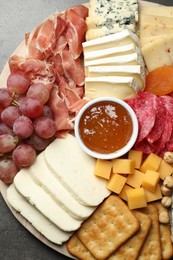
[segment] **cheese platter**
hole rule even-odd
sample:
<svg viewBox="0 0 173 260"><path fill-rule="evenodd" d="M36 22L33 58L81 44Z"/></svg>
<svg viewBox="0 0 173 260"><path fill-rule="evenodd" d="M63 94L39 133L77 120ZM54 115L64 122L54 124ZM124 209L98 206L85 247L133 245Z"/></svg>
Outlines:
<svg viewBox="0 0 173 260"><path fill-rule="evenodd" d="M7 197L7 186L2 182L0 182L0 187L1 193L3 197L9 208L18 221L22 223L26 229L28 229L37 239L41 241L49 247L60 253L65 256L69 257L74 258L68 251L65 243L61 246L56 245L53 240L50 243L51 238L46 240L45 236L41 235L37 230L36 232L37 227L37 223L35 221L35 225L30 218L30 223L31 221L33 225L29 224L29 223L26 219L28 218L27 217L24 212L24 215L23 213L24 218L20 215L23 215L18 213L12 208L19 207L14 205L14 201L10 200L10 196L9 194ZM140 80L140 84L139 86L136 82L133 86L133 91L130 90L128 84L130 84L128 82L124 81L121 87L125 89L119 94L121 95L117 97L121 99L126 99L130 100L133 93L136 92L143 90L144 82L142 85L141 83L143 79L141 79L141 78L145 77L143 73L144 69L143 65L141 66L143 57L144 57L148 70L150 72L150 68L148 64L149 62L146 53L148 54L148 51L147 53L145 49L144 51L141 56L139 64L141 64L138 68L140 73L142 71L143 76L140 78L140 76L135 76L135 80L134 78L134 72L130 72L129 76L130 74L129 80L131 80L131 82L137 81L139 82ZM99 180L97 184L95 184L97 188L98 187L100 186L100 196L103 196L100 198L100 202L96 202L92 206L92 203L87 200L86 200L85 196L83 197L82 198L83 192L80 193L80 188L82 189L83 188L84 190L84 185L83 187L81 186L76 193L73 187L75 187L76 183L73 184L73 180L71 180L72 184L71 186L65 178L66 177L64 177L67 171L68 171L66 167L64 169L63 181L63 185L65 182L65 188L69 190L70 195L72 193L75 199L79 197L82 201L82 205L87 203L87 207L89 206L93 207L91 210L88 216L96 209L94 207L98 205L103 199L110 195L110 194L111 193L106 190L104 194L104 190L103 186L107 187L106 186L105 181L106 180L102 181ZM94 68L93 64L86 65L88 61L85 62L86 68L86 74L88 73L87 77L85 79L85 85L86 89L85 90L88 96L88 97L92 99L98 97L96 96L93 97L89 95L91 94L89 93L94 92L93 86L94 86L93 82L97 82L98 79L96 74L99 73L104 74L106 66L101 66L102 68L101 67L102 70L98 72L97 66L95 71L92 69ZM21 194L26 198L30 197L29 202L30 200L31 205L35 205L37 209L37 196L29 197L32 192L30 193L29 189L28 191L29 193L27 194L27 190L23 189L22 188L24 179L26 178L27 183L34 182L30 180L30 176L28 180L28 174L24 169L21 175L22 176L21 178L19 173L17 175L14 182L15 186L20 193ZM12 67L17 65L15 58L14 60L12 59L16 56L14 55L26 56L26 49L25 42L23 41L16 50L11 56L10 61L11 63L10 67L11 71L12 71L14 67ZM106 83L108 87L111 85L108 96L114 95L112 93L112 84L115 89L117 88L117 83L119 84L118 80L117 82L118 77L114 79L112 76L112 81L108 82L104 78L100 79L101 81L100 86L102 85L106 85ZM60 172L64 168L59 168L54 167L54 163L50 163L50 162L54 156L51 156L55 153L51 152L47 152L45 154L47 153L46 161L48 165L49 170L48 170L50 173L50 168L52 169L51 171L56 172ZM47 218L51 221L47 224L51 226L51 224L55 225L59 227L59 226L62 222L59 224L51 213L51 204L50 206L50 210L48 210L50 214L49 213L48 217L45 212L44 209L39 208L39 210L36 214L41 212L44 216L45 214L47 217L46 220L47 221ZM1 85L6 85L6 82L10 72L9 68L7 63L3 70L1 75L0 80ZM117 62L118 61L114 61L117 67L115 71L110 71L110 76L108 73L108 75L111 79L111 73L116 73L113 75L119 76L120 74L121 78L121 81L123 81L126 72L125 72L122 67L120 71L121 66L117 65ZM65 146L67 145L62 145L62 150L64 150L64 154L68 154L69 148L67 147L72 146L74 147L74 151L76 154L78 154L75 147L77 144L72 141L74 140L69 139L69 146L68 145L65 150ZM136 54L136 52L138 57L138 52L141 50L136 50L136 48L134 45L130 47L133 49L122 50L125 52L123 53L127 52L127 55L132 55L131 52ZM155 6L160 6L157 4L146 2L140 2L140 8L143 8L143 6L148 6L148 7L155 8ZM84 59L90 54L91 56L89 57L92 57L90 49L87 52L87 41L85 45L85 43L83 44L84 52ZM75 229L74 228L73 230L74 226L71 228L70 226L70 230L66 229L68 225L66 227L66 225L60 228L68 232L72 229L72 231L78 229L80 227L75 225ZM95 30L91 35L96 39L97 38L104 37L104 35L100 35L100 31L95 34ZM110 61L110 55L112 54L99 54L99 52L98 51L98 55L108 55L109 59L108 66L113 65ZM84 79L80 78L75 79L78 80L78 86L82 85L83 80ZM14 188L13 186L10 192L10 188L8 193L12 192L11 195L15 197L15 192L17 191L12 189ZM114 26L113 28L112 34L115 34L114 30L116 27L116 34L120 33L121 35L121 31L117 31L117 26ZM118 56L120 59L120 55L121 51L116 49L117 50L113 50ZM35 181L37 177L36 174L34 176L32 170L32 175L33 175L31 179ZM146 38L145 39L145 41L148 40L148 35L143 37L143 35L141 35L140 39ZM150 38L149 40L149 48L153 47L152 46L152 42ZM95 197L96 200L96 194L94 194L94 190L95 188L93 186L93 196L92 201ZM67 74L72 73L72 76L73 80L75 76L69 69ZM63 216L64 213L60 211L57 211L57 215L59 214ZM136 64L136 60L138 65L138 59L136 59L133 64L133 59L132 61L132 65ZM96 58L96 65L98 65L98 61L99 59L97 56ZM37 193L33 185L33 191L34 189L33 195ZM57 179L62 178L62 175L61 177L57 176L59 177L54 181L58 184ZM47 199L47 204L49 204L50 200L48 200L45 196L45 202ZM40 168L42 164L45 159L40 159L41 163L42 161ZM84 164L86 159L82 159L85 157L81 157L80 160L84 160ZM156 149L150 153L155 152L159 153ZM36 161L39 161L39 158L42 156L38 156ZM70 221L67 216L67 221L66 223L70 222ZM36 183L38 184L37 182L41 182L42 181L37 179L37 180ZM41 198L43 194L44 193L39 193ZM31 40L31 36L27 36L30 37L30 38L26 38L27 40L29 39ZM53 141L52 146L57 142ZM93 51L96 55L97 51L97 50ZM18 200L23 199L23 197L20 198L18 197ZM47 222L43 222L45 227ZM42 232L44 235L44 230L41 230L41 234ZM72 166L73 162L68 163ZM77 211L72 213L73 214L77 214ZM59 142L59 146L61 147L61 142ZM104 90L102 95L106 95L105 94ZM154 35L154 37L158 37L158 35ZM94 179L90 182L94 183ZM64 256L59 255L58 256L58 257L62 257ZM88 7L88 4L83 5ZM93 171L94 167L93 165L92 170L90 171ZM36 229L33 228L34 224L36 228ZM86 58L87 59L91 60L91 58ZM88 34L88 37L90 37L90 34ZM130 38L132 36L126 36ZM140 150L139 146L137 150ZM47 148L46 151L50 151ZM54 151L54 148L51 148L50 150L53 149ZM126 98L123 96L125 94ZM112 182L111 182L109 187L110 187ZM41 185L46 185L42 183ZM14 206L12 207L10 205L10 204ZM171 43L171 37L169 40L170 40ZM90 42L90 39L87 40ZM93 39L92 40L91 38L91 44ZM16 194L17 197L19 194ZM97 33L99 33L99 37L98 35ZM164 40L165 42L165 38L164 36ZM162 37L160 40L162 41ZM144 138L140 136L140 138ZM86 160L90 160L89 158ZM81 179L80 184L82 180L83 179ZM111 191L113 191L112 189L111 187ZM60 198L58 198L59 202ZM66 215L64 215L65 219ZM143 68L141 69L140 66ZM119 91L115 92L118 93ZM91 25L91 24L92 23L88 24ZM105 30L101 31L104 32L104 31ZM32 51L31 48L30 51ZM93 80L97 79L96 80L96 81ZM161 155L161 154L162 153L158 154ZM69 156L71 156L70 153ZM78 178L78 176L75 177ZM54 230L54 228L51 229ZM70 232L69 235L71 235ZM64 13L63 11L62 14ZM70 42L69 45L70 47ZM161 65L162 67L162 62ZM57 81L59 80L58 78ZM92 161L91 164L93 163ZM43 178L44 180L44 175ZM53 208L53 203L52 206ZM29 207L28 205L27 208ZM31 211L33 210L32 208ZM40 215L39 218L40 220ZM74 225L74 220L73 223ZM51 147L51 143L50 146Z"/></svg>

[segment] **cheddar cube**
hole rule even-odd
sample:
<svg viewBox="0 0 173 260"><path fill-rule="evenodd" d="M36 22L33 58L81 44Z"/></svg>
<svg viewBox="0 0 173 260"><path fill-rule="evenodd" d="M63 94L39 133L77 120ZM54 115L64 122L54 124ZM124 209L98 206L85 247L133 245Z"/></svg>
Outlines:
<svg viewBox="0 0 173 260"><path fill-rule="evenodd" d="M142 208L147 206L147 202L145 193L143 188L142 187L140 188L128 190L126 192L127 196L127 200L129 208L132 209Z"/></svg>
<svg viewBox="0 0 173 260"><path fill-rule="evenodd" d="M112 160L113 164L113 173L126 174L133 174L135 169L135 161L130 159L114 159Z"/></svg>
<svg viewBox="0 0 173 260"><path fill-rule="evenodd" d="M149 154L151 155L148 155L144 162L142 164L140 168L140 172L141 171L145 173L148 169L149 170L157 171L162 160L163 159L153 153Z"/></svg>
<svg viewBox="0 0 173 260"><path fill-rule="evenodd" d="M94 173L97 176L105 179L109 179L111 174L112 167L112 163L113 162L99 159L97 159L95 168Z"/></svg>
<svg viewBox="0 0 173 260"><path fill-rule="evenodd" d="M159 184L157 184L156 189L154 193L144 189L146 195L147 203L155 201L162 199L162 194L161 189Z"/></svg>
<svg viewBox="0 0 173 260"><path fill-rule="evenodd" d="M142 161L143 156L143 152L142 151L130 150L128 154L128 159L131 159L135 161L135 168L138 169L140 168Z"/></svg>
<svg viewBox="0 0 173 260"><path fill-rule="evenodd" d="M124 200L127 201L127 193L126 195L127 190L129 190L133 189L133 188L126 184L123 186L123 188L119 194L119 197Z"/></svg>
<svg viewBox="0 0 173 260"><path fill-rule="evenodd" d="M143 177L142 184L143 188L151 192L155 192L157 184L158 184L160 178L160 174L159 173L155 171L147 170L145 174L144 175L144 179Z"/></svg>
<svg viewBox="0 0 173 260"><path fill-rule="evenodd" d="M173 172L173 167L167 163L162 159L162 160L159 166L158 171L160 173L160 177L163 181L167 176L170 176Z"/></svg>
<svg viewBox="0 0 173 260"><path fill-rule="evenodd" d="M139 171L140 170L135 170L134 174L132 174L128 175L126 183L127 184L135 188L140 188L141 184L142 186L142 181L144 177L145 174Z"/></svg>
<svg viewBox="0 0 173 260"><path fill-rule="evenodd" d="M126 182L127 178L125 178L125 177L115 173L113 173L109 181L108 180L107 188L112 191L116 193L117 194L119 194L123 188Z"/></svg>

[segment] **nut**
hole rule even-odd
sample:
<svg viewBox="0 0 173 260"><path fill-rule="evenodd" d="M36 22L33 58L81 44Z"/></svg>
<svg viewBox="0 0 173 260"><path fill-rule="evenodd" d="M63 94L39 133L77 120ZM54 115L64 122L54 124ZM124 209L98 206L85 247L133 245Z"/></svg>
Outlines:
<svg viewBox="0 0 173 260"><path fill-rule="evenodd" d="M161 186L161 191L163 195L167 196L171 196L172 194L172 189L169 188L164 185Z"/></svg>
<svg viewBox="0 0 173 260"><path fill-rule="evenodd" d="M169 215L167 211L162 211L159 215L159 222L163 224L168 224L170 221Z"/></svg>
<svg viewBox="0 0 173 260"><path fill-rule="evenodd" d="M164 181L163 184L165 187L172 189L173 187L173 176L167 176Z"/></svg>
<svg viewBox="0 0 173 260"><path fill-rule="evenodd" d="M164 207L169 208L171 206L172 202L172 198L168 196L164 196L161 201L161 203Z"/></svg>
<svg viewBox="0 0 173 260"><path fill-rule="evenodd" d="M163 158L165 162L171 165L173 165L173 153L171 152L167 152L164 154L164 158Z"/></svg>

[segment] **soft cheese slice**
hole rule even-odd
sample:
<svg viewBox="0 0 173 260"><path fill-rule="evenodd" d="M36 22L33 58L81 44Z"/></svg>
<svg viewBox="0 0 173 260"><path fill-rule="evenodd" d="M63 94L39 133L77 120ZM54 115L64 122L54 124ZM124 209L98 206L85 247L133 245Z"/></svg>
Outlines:
<svg viewBox="0 0 173 260"><path fill-rule="evenodd" d="M79 203L61 183L54 175L51 171L47 166L44 155L45 154L41 153L37 156L37 158L35 162L30 168L30 174L32 178L36 181L39 186L42 186L43 189L63 208L73 217L81 220L86 218L91 215L95 208L96 207L88 207L83 205Z"/></svg>
<svg viewBox="0 0 173 260"><path fill-rule="evenodd" d="M123 83L112 83L104 81L101 82L97 81L92 81L90 82L86 82L85 85L86 86L85 95L90 99L94 99L99 97L103 97L107 96L110 97L110 96L121 99L123 100L132 98L134 97L136 93L134 89L131 86L131 84Z"/></svg>
<svg viewBox="0 0 173 260"><path fill-rule="evenodd" d="M110 193L106 187L106 181L98 177L94 176L94 172L96 160L85 153L80 147L75 137L69 134L65 139L56 139L45 149L44 153L47 164L49 168L53 171L55 176L74 197L82 204L92 206L96 206L102 202Z"/></svg>
<svg viewBox="0 0 173 260"><path fill-rule="evenodd" d="M139 45L139 39L136 34L135 34L128 30L123 30L123 31L113 34L105 36L95 39L88 41L82 43L84 51L93 51L101 49L111 48L117 46L121 46L135 42L134 43L138 45Z"/></svg>
<svg viewBox="0 0 173 260"><path fill-rule="evenodd" d="M173 63L173 34L172 34L162 38L161 38L152 42L148 44L142 48L142 51L144 58L148 71L150 71L156 68L166 65L172 65Z"/></svg>
<svg viewBox="0 0 173 260"><path fill-rule="evenodd" d="M43 215L33 206L16 190L14 185L12 184L8 187L7 192L7 200L10 205L18 212L28 221L32 224L32 226L50 241L56 244L60 245L64 242L68 240L72 234L71 232L64 232L51 222Z"/></svg>
<svg viewBox="0 0 173 260"><path fill-rule="evenodd" d="M133 43L130 44L122 46L116 46L112 48L103 49L99 50L90 51L88 52L84 52L84 56L86 62L86 60L96 59L104 57L108 57L121 55L134 53L135 52L139 52L139 50L137 46Z"/></svg>
<svg viewBox="0 0 173 260"><path fill-rule="evenodd" d="M94 82L99 86L100 83L104 83L105 85L106 90L108 90L106 86L108 84L114 84L112 85L121 87L125 84L135 90L133 91L139 92L141 88L141 87L138 83L133 77L129 77L113 76L102 76L98 77L94 77L88 78L90 77L85 78L85 87L87 92L87 85L88 87L89 83ZM108 91L107 97L108 96L110 96Z"/></svg>
<svg viewBox="0 0 173 260"><path fill-rule="evenodd" d="M87 68L87 77L91 77L110 76L133 77L140 87L142 91L143 87L144 89L145 81L145 69L143 66L137 65L130 65L132 66L124 65L115 66L92 66Z"/></svg>
<svg viewBox="0 0 173 260"><path fill-rule="evenodd" d="M98 59L85 61L85 67L101 65L110 65L108 66L115 65L139 65L143 63L143 59L140 53L133 53L131 54L123 55L119 56L102 58Z"/></svg>
<svg viewBox="0 0 173 260"><path fill-rule="evenodd" d="M29 169L22 169L17 174L14 179L14 183L15 187L20 194L24 197L33 205L46 217L53 223L58 226L61 230L66 231L73 231L79 228L82 222L81 220L78 220L72 217L61 207L38 185L35 183L31 177Z"/></svg>

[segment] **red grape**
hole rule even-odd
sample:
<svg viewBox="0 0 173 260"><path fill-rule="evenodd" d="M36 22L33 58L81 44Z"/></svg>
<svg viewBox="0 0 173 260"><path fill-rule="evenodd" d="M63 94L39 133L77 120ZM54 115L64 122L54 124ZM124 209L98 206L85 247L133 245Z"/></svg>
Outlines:
<svg viewBox="0 0 173 260"><path fill-rule="evenodd" d="M12 183L15 176L19 170L15 163L12 160L8 159L3 159L1 160L0 161L0 180L7 184L8 184Z"/></svg>
<svg viewBox="0 0 173 260"><path fill-rule="evenodd" d="M24 115L30 118L35 119L42 115L43 109L43 105L38 99L30 97L27 97L23 99L20 102L19 107L23 114Z"/></svg>
<svg viewBox="0 0 173 260"><path fill-rule="evenodd" d="M15 121L13 126L13 130L14 134L20 137L21 138L27 138L31 136L33 132L33 125L32 121L27 117L25 116L22 116L18 117Z"/></svg>
<svg viewBox="0 0 173 260"><path fill-rule="evenodd" d="M16 146L18 142L18 137L15 137L9 134L2 134L4 135L0 135L0 153L4 154L9 152L13 151Z"/></svg>
<svg viewBox="0 0 173 260"><path fill-rule="evenodd" d="M27 142L28 144L32 145L33 148L38 151L42 151L49 145L52 140L53 139L44 139L35 134L33 134L29 139Z"/></svg>
<svg viewBox="0 0 173 260"><path fill-rule="evenodd" d="M16 72L12 72L8 77L7 82L7 86L8 90L10 93L14 93L18 95L22 95L22 94L26 93L27 89L28 89L30 84L30 80L28 79L26 74L24 72L20 71L14 71Z"/></svg>
<svg viewBox="0 0 173 260"><path fill-rule="evenodd" d="M52 119L54 119L54 115L53 112L49 106L45 105L44 104L43 109L42 117L48 117Z"/></svg>
<svg viewBox="0 0 173 260"><path fill-rule="evenodd" d="M44 104L48 101L50 93L49 92L49 91L45 85L41 83L34 83L36 84L32 84L29 88L27 92L27 97L32 97L36 98L41 101L42 104Z"/></svg>
<svg viewBox="0 0 173 260"><path fill-rule="evenodd" d="M5 107L9 106L12 100L12 98L7 89L3 88L0 88L0 106L1 108L5 108Z"/></svg>
<svg viewBox="0 0 173 260"><path fill-rule="evenodd" d="M13 135L12 129L4 123L2 122L0 122L0 135L7 134Z"/></svg>
<svg viewBox="0 0 173 260"><path fill-rule="evenodd" d="M32 146L28 144L23 144L25 143L18 145L14 150L12 154L13 161L19 166L22 167L27 167L33 164L36 158L36 152Z"/></svg>
<svg viewBox="0 0 173 260"><path fill-rule="evenodd" d="M39 117L41 118L37 118L34 122L34 129L36 133L36 134L42 138L48 139L49 138L53 137L55 135L56 129L55 123L51 118L45 117Z"/></svg>
<svg viewBox="0 0 173 260"><path fill-rule="evenodd" d="M21 112L18 107L14 106L10 106L5 108L4 109L1 114L1 118L4 123L9 126L12 127L15 121L21 114Z"/></svg>

